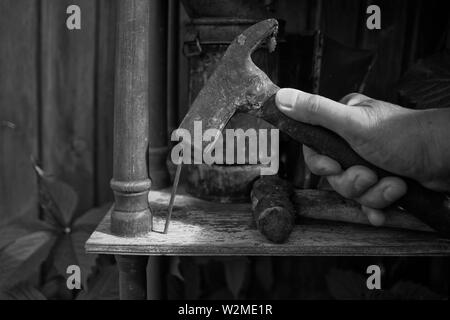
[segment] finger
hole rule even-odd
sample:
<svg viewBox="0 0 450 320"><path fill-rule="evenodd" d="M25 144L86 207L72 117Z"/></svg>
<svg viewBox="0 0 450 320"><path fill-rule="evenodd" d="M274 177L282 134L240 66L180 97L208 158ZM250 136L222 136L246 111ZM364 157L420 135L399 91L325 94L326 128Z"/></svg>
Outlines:
<svg viewBox="0 0 450 320"><path fill-rule="evenodd" d="M328 181L335 191L342 195L343 197L351 199L355 199L359 197L365 193L373 186L377 183L378 179L375 173L371 170L365 167L361 166L355 166L346 170L341 174L328 177Z"/></svg>
<svg viewBox="0 0 450 320"><path fill-rule="evenodd" d="M386 221L386 216L384 212L380 210L375 209L364 206L361 207L362 212L366 214L369 221L373 226L379 227L384 225Z"/></svg>
<svg viewBox="0 0 450 320"><path fill-rule="evenodd" d="M372 208L377 209L383 209L391 205L402 197L406 194L407 188L406 183L402 179L395 177L387 177L380 180L376 185L371 188L357 199L356 199L361 205Z"/></svg>
<svg viewBox="0 0 450 320"><path fill-rule="evenodd" d="M306 164L313 174L320 176L336 175L342 172L342 169L339 163L332 159L326 156L321 155L316 152L307 146L303 146L303 151L305 162Z"/></svg>
<svg viewBox="0 0 450 320"><path fill-rule="evenodd" d="M281 112L298 121L325 127L345 137L349 133L355 134L355 131L359 133L360 124L364 119L362 111L355 107L347 107L340 103L318 95L314 95L293 89L280 89L276 96L276 103Z"/></svg>
<svg viewBox="0 0 450 320"><path fill-rule="evenodd" d="M350 93L341 99L340 102L341 103L345 105L352 106L357 106L364 102L372 99L362 94L356 93Z"/></svg>

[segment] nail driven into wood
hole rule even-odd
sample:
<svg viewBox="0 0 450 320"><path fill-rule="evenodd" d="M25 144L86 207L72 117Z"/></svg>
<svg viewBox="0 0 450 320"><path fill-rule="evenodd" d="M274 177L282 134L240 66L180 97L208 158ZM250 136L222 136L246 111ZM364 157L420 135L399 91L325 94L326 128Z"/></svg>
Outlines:
<svg viewBox="0 0 450 320"><path fill-rule="evenodd" d="M167 234L169 229L172 214L173 210L174 202L176 195L181 173L183 163L182 160L183 154L184 153L180 152L180 161L177 165L176 174L175 172L174 182L170 199L166 219L164 231L164 234Z"/></svg>

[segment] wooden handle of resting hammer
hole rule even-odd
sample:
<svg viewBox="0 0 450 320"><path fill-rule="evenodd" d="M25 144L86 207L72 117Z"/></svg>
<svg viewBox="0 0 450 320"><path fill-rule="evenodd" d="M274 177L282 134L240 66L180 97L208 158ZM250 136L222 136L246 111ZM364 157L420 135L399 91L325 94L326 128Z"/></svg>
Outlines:
<svg viewBox="0 0 450 320"><path fill-rule="evenodd" d="M275 96L272 96L258 111L256 116L262 118L290 136L290 137L322 154L329 156L339 162L344 169L357 165L361 165L369 168L375 172L379 178L390 176L397 176L373 165L358 155L345 140L335 133L323 127L311 125L293 120L279 111L275 103ZM436 192L428 189L419 184L419 183L408 178L400 177L407 183L408 189L407 194L398 201L394 206L399 206L425 223L440 233L443 237L450 238L450 200L444 193Z"/></svg>
<svg viewBox="0 0 450 320"><path fill-rule="evenodd" d="M282 243L286 242L293 230L295 225L295 209L290 199L294 191L293 186L288 182L276 176L261 176L253 185L251 193L252 207L254 220L257 228L267 239L275 243Z"/></svg>

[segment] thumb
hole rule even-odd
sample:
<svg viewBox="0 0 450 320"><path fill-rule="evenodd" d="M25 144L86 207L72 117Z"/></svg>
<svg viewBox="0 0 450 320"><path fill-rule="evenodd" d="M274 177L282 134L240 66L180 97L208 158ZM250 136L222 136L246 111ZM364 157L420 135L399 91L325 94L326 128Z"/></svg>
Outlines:
<svg viewBox="0 0 450 320"><path fill-rule="evenodd" d="M277 94L275 101L280 111L291 118L298 121L315 125L319 125L329 129L337 133L345 138L350 134L354 134L361 126L363 120L360 108L344 105L340 103L324 97L307 93L296 89L280 89Z"/></svg>

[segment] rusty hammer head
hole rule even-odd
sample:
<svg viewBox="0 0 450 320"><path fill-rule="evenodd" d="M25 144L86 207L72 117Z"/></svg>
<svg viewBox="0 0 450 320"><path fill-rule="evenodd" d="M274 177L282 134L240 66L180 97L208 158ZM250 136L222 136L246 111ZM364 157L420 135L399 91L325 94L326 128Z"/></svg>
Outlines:
<svg viewBox="0 0 450 320"><path fill-rule="evenodd" d="M274 51L276 43L275 37L278 31L278 22L274 19L267 19L256 24L247 29L233 40L213 73L193 103L189 111L180 125L180 129L187 129L193 137L195 121L201 122L202 133L212 128L217 134L214 140L203 142L202 149L211 148L230 119L237 111L261 107L266 100L280 89L271 81L267 75L254 64L251 57L252 53L266 41L268 41L269 50Z"/></svg>

